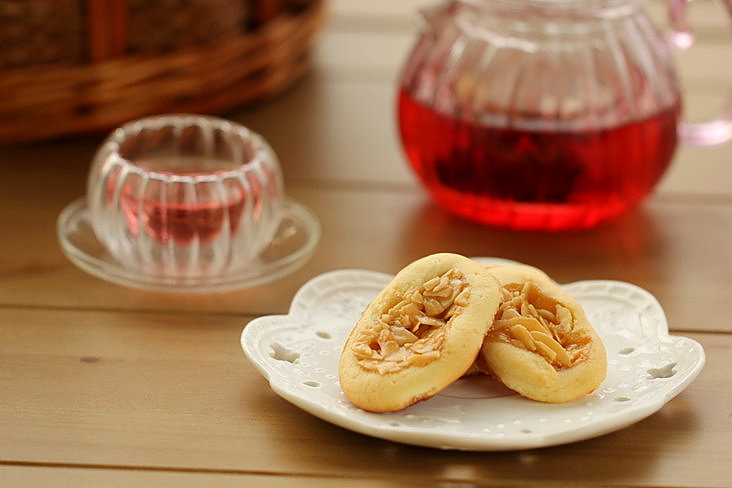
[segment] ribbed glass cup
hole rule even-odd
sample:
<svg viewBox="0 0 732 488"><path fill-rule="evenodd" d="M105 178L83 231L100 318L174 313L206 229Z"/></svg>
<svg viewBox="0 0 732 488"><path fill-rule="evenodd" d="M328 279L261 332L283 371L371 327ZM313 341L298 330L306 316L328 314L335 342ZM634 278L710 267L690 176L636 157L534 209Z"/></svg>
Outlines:
<svg viewBox="0 0 732 488"><path fill-rule="evenodd" d="M89 175L87 197L94 233L110 253L124 265L144 274L180 278L197 278L217 276L245 268L270 243L282 217L283 197L282 171L274 152L261 136L236 123L211 117L188 115L166 115L134 121L115 130L104 142L95 156Z"/></svg>

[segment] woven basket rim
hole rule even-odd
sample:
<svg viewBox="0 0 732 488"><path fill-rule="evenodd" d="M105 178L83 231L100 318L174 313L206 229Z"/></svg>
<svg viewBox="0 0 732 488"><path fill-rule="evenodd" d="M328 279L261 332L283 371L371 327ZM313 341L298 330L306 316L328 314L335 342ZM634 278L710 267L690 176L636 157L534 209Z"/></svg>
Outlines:
<svg viewBox="0 0 732 488"><path fill-rule="evenodd" d="M300 12L286 11L255 30L165 54L135 54L93 63L0 69L0 143L17 143L62 136L107 131L127 121L144 116L172 112L199 113L213 115L273 96L291 85L309 69L312 46L324 22L325 9L323 0L316 0Z"/></svg>

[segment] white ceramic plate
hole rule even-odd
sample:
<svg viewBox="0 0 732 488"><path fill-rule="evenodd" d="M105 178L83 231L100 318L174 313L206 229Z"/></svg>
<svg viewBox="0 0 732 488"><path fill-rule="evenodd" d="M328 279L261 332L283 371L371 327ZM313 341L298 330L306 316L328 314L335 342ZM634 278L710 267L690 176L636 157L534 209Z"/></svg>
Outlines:
<svg viewBox="0 0 732 488"><path fill-rule="evenodd" d="M364 270L338 270L321 275L306 283L296 294L287 315L265 316L251 321L242 331L241 342L245 354L263 375L277 394L315 416L353 431L388 440L429 447L483 451L533 448L579 441L621 429L651 415L683 390L701 371L705 358L703 348L690 338L669 335L664 312L655 298L646 291L631 284L614 281L584 281L563 285L565 289L579 300L605 344L608 354L608 376L595 393L566 404L546 404L524 399L485 375L462 379L432 398L395 413L379 414L366 412L352 405L341 392L338 381L338 360L345 340L366 305L392 279L390 275Z"/></svg>

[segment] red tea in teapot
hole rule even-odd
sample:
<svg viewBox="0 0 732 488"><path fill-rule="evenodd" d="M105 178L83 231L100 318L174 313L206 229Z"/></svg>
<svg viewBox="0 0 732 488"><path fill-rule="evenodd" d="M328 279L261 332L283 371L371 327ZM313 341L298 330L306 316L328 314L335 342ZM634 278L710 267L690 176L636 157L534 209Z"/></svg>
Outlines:
<svg viewBox="0 0 732 488"><path fill-rule="evenodd" d="M678 103L645 118L614 127L576 131L552 132L483 125L442 114L414 100L405 90L399 93L398 112L402 143L412 167L437 201L451 211L474 221L518 229L554 230L588 228L599 222L620 214L644 198L651 190L669 165L677 143L677 126L680 108Z"/></svg>

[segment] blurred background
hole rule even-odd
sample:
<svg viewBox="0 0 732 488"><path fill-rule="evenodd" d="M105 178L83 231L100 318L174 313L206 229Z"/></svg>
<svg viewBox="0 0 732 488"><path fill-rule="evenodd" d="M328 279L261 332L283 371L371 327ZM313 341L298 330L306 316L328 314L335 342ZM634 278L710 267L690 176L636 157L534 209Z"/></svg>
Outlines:
<svg viewBox="0 0 732 488"><path fill-rule="evenodd" d="M218 113L279 93L301 77L309 67L311 47L323 23L323 2L319 0L165 0L161 2L93 0L2 0L0 7L0 142L20 142L108 130L129 120L145 115L169 112Z"/></svg>
<svg viewBox="0 0 732 488"><path fill-rule="evenodd" d="M13 146L35 142L69 140L69 136L91 136L93 140L125 122L146 115L170 112L212 113L239 120L265 136L277 151L282 144L301 144L302 152L293 152L293 157L331 166L328 173L336 180L343 177L343 161L348 161L348 175L364 180L413 183L414 179L402 155L395 123L395 95L399 72L416 37L415 10L435 3L424 0L168 0L156 2L100 0L0 0L0 145ZM676 53L675 59L684 91L684 113L687 120L702 120L715 115L728 98L732 74L732 54L727 16L722 1L700 0L688 8L697 43L690 49ZM666 192L682 188L726 195L729 185L723 176L724 146L703 149L705 178L697 179L695 165L673 165L659 187ZM647 11L661 29L668 25L665 0L650 0ZM274 104L295 104L294 118L282 119L277 109L267 109ZM299 178L297 161L285 163L288 177ZM327 159L318 151L324 139L331 145ZM688 148L680 147L675 160L688 159ZM358 120L381 120L371 127L357 126Z"/></svg>

